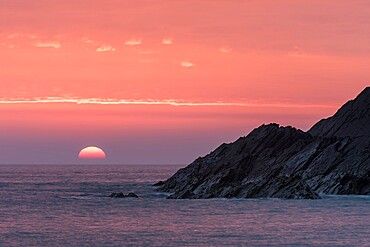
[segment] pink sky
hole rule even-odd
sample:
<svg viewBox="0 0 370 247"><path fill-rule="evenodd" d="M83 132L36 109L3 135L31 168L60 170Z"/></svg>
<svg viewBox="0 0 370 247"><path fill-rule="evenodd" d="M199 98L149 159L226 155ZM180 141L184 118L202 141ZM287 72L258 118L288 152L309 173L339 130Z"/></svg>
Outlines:
<svg viewBox="0 0 370 247"><path fill-rule="evenodd" d="M105 163L188 163L199 156L206 154L223 142L231 142L263 123L276 122L306 130L315 122L334 113L339 106L355 96L369 84L370 70L370 1L298 1L294 0L276 1L206 1L124 1L68 0L62 1L0 0L0 130L0 163L78 163L77 154L84 146L99 146L107 152Z"/></svg>

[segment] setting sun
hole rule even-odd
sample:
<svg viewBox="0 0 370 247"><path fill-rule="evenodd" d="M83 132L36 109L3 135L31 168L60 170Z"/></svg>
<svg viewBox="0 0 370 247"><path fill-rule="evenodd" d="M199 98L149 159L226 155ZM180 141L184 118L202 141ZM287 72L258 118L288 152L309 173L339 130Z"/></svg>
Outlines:
<svg viewBox="0 0 370 247"><path fill-rule="evenodd" d="M97 147L91 146L85 148L80 151L78 157L81 159L105 159L106 157L106 156L105 152L101 149Z"/></svg>

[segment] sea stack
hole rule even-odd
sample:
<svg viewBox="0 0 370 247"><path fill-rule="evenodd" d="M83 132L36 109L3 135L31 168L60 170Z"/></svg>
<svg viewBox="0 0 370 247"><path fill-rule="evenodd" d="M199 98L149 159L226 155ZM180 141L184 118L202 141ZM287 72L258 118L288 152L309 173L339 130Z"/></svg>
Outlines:
<svg viewBox="0 0 370 247"><path fill-rule="evenodd" d="M247 198L266 197L294 199L315 199L320 198L319 194L347 194L370 195L370 87L368 87L354 99L348 102L340 108L334 116L320 121L308 131L304 132L293 127L282 127L277 124L263 125L255 129L247 135L230 144L223 144L206 156L197 159L187 167L179 170L156 190L172 193L169 197L174 199L195 198Z"/></svg>

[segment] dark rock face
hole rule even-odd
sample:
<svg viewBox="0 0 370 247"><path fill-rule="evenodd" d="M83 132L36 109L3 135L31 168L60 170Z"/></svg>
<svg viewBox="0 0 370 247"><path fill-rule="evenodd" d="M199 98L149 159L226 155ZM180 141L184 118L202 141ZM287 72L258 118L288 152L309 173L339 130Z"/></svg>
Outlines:
<svg viewBox="0 0 370 247"><path fill-rule="evenodd" d="M365 137L370 138L369 122L370 124L370 87L368 87L359 94L355 100L351 100L349 101L339 109L335 115L329 118L321 120L310 129L309 133L315 136L323 136L328 137L332 136L343 137L364 138ZM368 125L364 125L365 122Z"/></svg>
<svg viewBox="0 0 370 247"><path fill-rule="evenodd" d="M151 186L159 187L157 186L162 186L164 183L164 181L160 181L156 183Z"/></svg>
<svg viewBox="0 0 370 247"><path fill-rule="evenodd" d="M174 193L168 198L208 198L221 197L230 198L234 197L241 198L266 197L317 199L319 193L332 194L370 194L370 88L366 88L356 99L348 102L333 117L319 121L308 133L291 127L281 127L277 124L262 125L247 135L230 144L223 144L205 157L199 158L185 168L181 169L157 189L160 191Z"/></svg>
<svg viewBox="0 0 370 247"><path fill-rule="evenodd" d="M109 196L109 197L116 198L124 198L129 197L138 198L138 196L134 193L130 193L127 195L126 195L121 192L113 192L115 193L111 193Z"/></svg>

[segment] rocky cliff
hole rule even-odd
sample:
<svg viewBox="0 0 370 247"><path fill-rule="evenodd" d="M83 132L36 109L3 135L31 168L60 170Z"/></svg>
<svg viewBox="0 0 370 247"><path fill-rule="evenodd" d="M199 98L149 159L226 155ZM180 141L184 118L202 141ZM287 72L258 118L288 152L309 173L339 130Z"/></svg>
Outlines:
<svg viewBox="0 0 370 247"><path fill-rule="evenodd" d="M234 198L274 197L281 198L301 198L314 199L319 198L319 194L370 194L370 89L368 86L357 98L346 103L333 117L319 121L307 133L292 127L282 127L277 124L263 125L255 129L248 135L230 144L223 144L215 150L204 157L199 158L185 168L181 169L159 187L158 191L169 192L173 194L168 198L213 198L217 197Z"/></svg>

